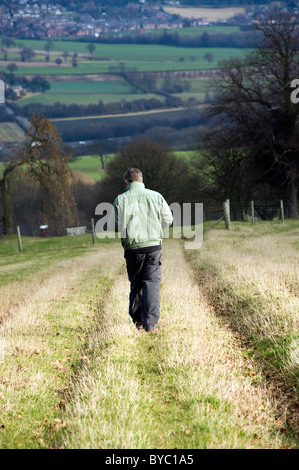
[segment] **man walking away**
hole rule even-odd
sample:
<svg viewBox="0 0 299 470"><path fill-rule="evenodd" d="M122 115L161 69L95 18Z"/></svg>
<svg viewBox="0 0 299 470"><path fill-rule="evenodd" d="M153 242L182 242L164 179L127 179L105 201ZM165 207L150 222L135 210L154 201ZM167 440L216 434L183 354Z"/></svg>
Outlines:
<svg viewBox="0 0 299 470"><path fill-rule="evenodd" d="M136 168L131 168L126 171L124 178L127 185L126 192L118 196L113 202L115 222L115 229L121 232L121 241L124 251L128 276L130 283L129 314L133 322L138 329L143 328L147 331L155 331L160 315L160 293L161 271L161 248L164 229L170 226L173 220L171 210L163 197L160 193L145 188L141 171Z"/></svg>

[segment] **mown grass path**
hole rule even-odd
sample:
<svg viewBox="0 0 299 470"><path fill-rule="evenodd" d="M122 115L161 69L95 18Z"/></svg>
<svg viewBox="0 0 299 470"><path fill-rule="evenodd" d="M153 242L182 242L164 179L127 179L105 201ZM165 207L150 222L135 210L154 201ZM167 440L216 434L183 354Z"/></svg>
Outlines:
<svg viewBox="0 0 299 470"><path fill-rule="evenodd" d="M122 249L119 242L93 247L86 253L78 246L79 256L63 260L59 257L51 266L50 272L38 265L30 281L18 279L15 283L3 285L0 294L6 301L5 318L1 325L1 344L3 348L0 366L0 401L1 405L0 448L44 448L145 449L264 448L294 447L295 441L282 431L280 405L271 391L262 372L252 357L245 353L233 331L218 314L209 298L198 284L191 264L186 260L183 242L179 240L165 240L163 245L160 330L156 333L137 331L128 319L128 300L126 294L129 289Z"/></svg>
<svg viewBox="0 0 299 470"><path fill-rule="evenodd" d="M100 308L98 328L90 338L89 354L70 394L70 399L64 415L67 425L61 437L60 448L105 448L124 449L207 448L277 448L291 445L280 431L280 426L276 415L277 405L253 361L244 355L231 331L217 319L211 306L207 302L193 278L191 268L184 259L182 243L170 239L163 244L162 310L159 333L149 333L136 330L128 321L126 292L129 288L125 272L117 278L106 301Z"/></svg>

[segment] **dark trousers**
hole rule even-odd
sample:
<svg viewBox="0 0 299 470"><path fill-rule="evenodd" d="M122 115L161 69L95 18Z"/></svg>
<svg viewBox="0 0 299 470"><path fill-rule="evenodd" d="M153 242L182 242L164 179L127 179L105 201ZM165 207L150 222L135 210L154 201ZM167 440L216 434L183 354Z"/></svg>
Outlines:
<svg viewBox="0 0 299 470"><path fill-rule="evenodd" d="M142 324L144 329L149 330L153 329L158 322L160 315L160 293L161 271L161 250L157 251L140 253L128 250L125 253L126 265L131 288L130 293L129 315L131 316L133 321L137 326Z"/></svg>

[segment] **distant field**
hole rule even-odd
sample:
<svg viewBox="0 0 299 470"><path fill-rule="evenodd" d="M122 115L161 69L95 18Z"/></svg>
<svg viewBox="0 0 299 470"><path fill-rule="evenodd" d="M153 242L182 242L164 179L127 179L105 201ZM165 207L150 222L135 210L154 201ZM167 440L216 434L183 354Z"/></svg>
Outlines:
<svg viewBox="0 0 299 470"><path fill-rule="evenodd" d="M18 101L19 106L24 106L33 103L41 103L47 105L51 105L58 102L68 105L75 103L79 105L97 104L100 100L105 104L113 102L118 102L124 100L129 102L134 100L143 99L149 99L156 98L163 102L165 97L149 93L148 94L136 93L124 82L112 80L110 81L103 81L95 82L87 81L51 82L51 90L43 94L35 94ZM207 91L209 91L210 80L198 79L188 79L191 87L188 93L181 93L174 95L182 98L184 100L193 97L199 100L203 100ZM163 79L157 79L157 89L161 89L163 85Z"/></svg>
<svg viewBox="0 0 299 470"><path fill-rule="evenodd" d="M152 35L157 35L162 33L166 31L169 34L177 33L181 36L198 36L204 33L214 34L218 33L225 34L229 34L241 31L240 30L239 26L230 26L209 25L205 26L191 27L177 28L173 28L165 30L166 29L154 29L145 34Z"/></svg>
<svg viewBox="0 0 299 470"><path fill-rule="evenodd" d="M105 104L122 101L123 100L128 102L140 99L146 99L157 98L157 95L151 94L118 93L81 93L83 94L69 93L64 94L62 93L47 93L43 94L38 94L24 99L18 102L19 105L24 106L28 104L35 103L41 103L45 105L52 105L57 102L68 105L73 104L83 105L96 104L101 101ZM164 101L164 97L159 97L159 99L162 103Z"/></svg>
<svg viewBox="0 0 299 470"><path fill-rule="evenodd" d="M74 172L78 171L91 178L97 181L101 180L104 176L106 171L101 169L101 164L100 157L95 155L85 156L78 157L72 160L71 159L70 167ZM192 151L178 151L173 153L182 159L188 160L194 152ZM103 157L106 163L109 159L113 158L113 154L110 154Z"/></svg>
<svg viewBox="0 0 299 470"><path fill-rule="evenodd" d="M97 94L108 93L119 93L130 92L131 90L124 80L110 80L108 81L78 81L56 82L51 82L51 90L48 92L51 94L89 94L93 93Z"/></svg>
<svg viewBox="0 0 299 470"><path fill-rule="evenodd" d="M101 60L87 60L79 57L77 67L67 66L58 67L56 64L52 63L45 64L44 60L27 63L21 63L15 74L24 74L28 75L39 74L43 75L78 74L108 73L111 66L117 65L116 62L124 62L127 68L133 68L139 71L193 70L217 67L217 61L234 57L243 57L246 51L244 49L232 48L203 48L177 47L156 45L118 44L96 44L94 57ZM67 51L70 53L87 54L86 43L81 43L74 41L53 41L53 46L57 55L57 51ZM46 41L32 40L23 40L23 44L36 50L42 50ZM210 64L203 58L208 51L214 55L214 61ZM10 57L6 63L2 63L0 70L5 70L8 62L10 64ZM55 60L53 54L51 60ZM67 64L70 65L70 57Z"/></svg>
<svg viewBox="0 0 299 470"><path fill-rule="evenodd" d="M83 105L94 104L101 100L105 103L118 101L125 99L128 101L134 99L138 99L139 96L133 94L130 86L124 81L111 80L109 81L81 81L59 82L55 81L51 82L51 89L47 92L43 94L37 94L30 96L18 101L19 105L23 106L27 104L34 103L53 104L56 102L60 102L64 104L71 104L75 103L79 105Z"/></svg>
<svg viewBox="0 0 299 470"><path fill-rule="evenodd" d="M178 71L189 71L216 68L219 61L233 57L242 57L245 53L244 49L228 48L180 48L165 46L118 45L101 45L101 54L114 60L92 61L79 61L77 67L59 67L49 64L35 62L34 65L19 66L15 74L34 75L38 74L47 76L51 83L51 89L43 94L37 94L26 97L17 102L21 106L32 103L41 103L47 105L51 105L57 102L69 105L75 103L79 105L85 105L97 103L101 100L105 104L124 100L129 101L141 99L150 99L157 96L150 94L140 94L138 90L135 94L131 87L123 80L108 79L111 73L111 66L115 66L121 62L125 63L127 69L133 68L141 72ZM175 95L184 100L194 97L199 100L204 99L209 81L188 79L192 85L188 93ZM77 42L63 41L54 41L54 46L60 49L74 47L83 51L85 45ZM87 79L92 74L100 74L107 79L95 82ZM35 41L25 40L26 44L30 44L34 47L42 47L44 41ZM211 52L215 58L210 64L204 57L207 52ZM59 81L59 75L70 76L70 81ZM163 101L162 97L158 96L159 101ZM100 45L96 45L99 53ZM7 66L0 66L0 70Z"/></svg>
<svg viewBox="0 0 299 470"><path fill-rule="evenodd" d="M19 142L23 140L24 138L24 133L23 131L16 123L12 122L1 122L0 125L0 143L3 142Z"/></svg>
<svg viewBox="0 0 299 470"><path fill-rule="evenodd" d="M91 155L93 156L86 156L78 157L75 159L71 159L69 166L74 173L79 172L91 179L97 181L101 180L105 173L101 168L101 164L100 157ZM0 162L0 178L5 168L5 162ZM111 156L111 155L104 156L106 163Z"/></svg>
<svg viewBox="0 0 299 470"><path fill-rule="evenodd" d="M206 17L210 21L225 20L232 17L236 14L245 13L245 7L238 7L216 8L194 7L186 7L184 6L180 7L164 6L163 9L167 12L173 15L176 14L181 16L185 18L199 18Z"/></svg>
<svg viewBox="0 0 299 470"><path fill-rule="evenodd" d="M102 179L105 173L101 168L101 164L100 157L95 155L89 156L82 156L71 160L70 164L70 168L75 172L80 172L92 179L98 181ZM112 155L108 155L104 157L104 161L108 161L111 156Z"/></svg>
<svg viewBox="0 0 299 470"><path fill-rule="evenodd" d="M212 49L201 48L181 47L158 45L126 44L108 44L94 43L95 49L93 56L95 58L104 60L104 59L120 61L156 61L175 60L181 56L185 56L203 52L203 55ZM54 53L66 51L71 54L75 52L79 54L83 54L89 56L87 49L87 43L76 41L53 40L53 50L50 54L50 58ZM28 40L14 40L18 48L20 43L37 51L43 51L46 41L42 40ZM93 60L86 62L91 66L95 64ZM224 50L230 54L230 48L224 48ZM71 61L69 56L67 62Z"/></svg>
<svg viewBox="0 0 299 470"><path fill-rule="evenodd" d="M186 92L178 93L174 93L173 96L175 96L179 98L184 101L186 101L191 98L195 98L199 101L204 101L207 92L211 92L211 80L201 79L187 79L190 85L190 89ZM157 80L157 85L160 89L163 85L163 81L164 80L161 79Z"/></svg>

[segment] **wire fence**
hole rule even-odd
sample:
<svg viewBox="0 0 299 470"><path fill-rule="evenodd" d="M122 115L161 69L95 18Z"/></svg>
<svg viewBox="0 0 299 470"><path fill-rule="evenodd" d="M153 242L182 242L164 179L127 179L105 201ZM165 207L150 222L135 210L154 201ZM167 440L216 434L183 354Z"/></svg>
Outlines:
<svg viewBox="0 0 299 470"><path fill-rule="evenodd" d="M233 202L229 201L229 215L231 221L242 221L246 222L254 220L257 221L268 221L280 219L291 218L295 211L294 204L290 202L285 202L278 200L279 201L259 202L254 201L242 202ZM204 209L204 221L215 221L223 216L223 204L218 204L220 205L210 206Z"/></svg>
<svg viewBox="0 0 299 470"><path fill-rule="evenodd" d="M92 224L91 220L80 222L76 227L66 226L59 224L39 225L38 223L24 224L13 224L13 234L17 234L17 227L19 227L19 230L22 236L31 237L53 237L69 235L72 236L77 235L81 235L85 233L92 233ZM0 237L4 235L3 230L3 225L0 221Z"/></svg>
<svg viewBox="0 0 299 470"><path fill-rule="evenodd" d="M233 202L229 201L227 209L229 221L249 222L268 221L281 219L282 220L291 218L294 213L294 208L291 202L274 201L264 202L256 202L252 201L244 202ZM35 222L28 224L21 224L14 223L13 228L13 233L17 235L17 226L22 236L35 237L48 237L68 235L77 235L85 233L93 234L93 224L96 224L98 218L96 217L93 219L87 219L81 220L77 227L64 226L60 224L50 224L46 226L40 225ZM215 205L203 206L203 222L216 221L225 220L224 205L220 203ZM0 221L0 237L3 236L3 226Z"/></svg>

